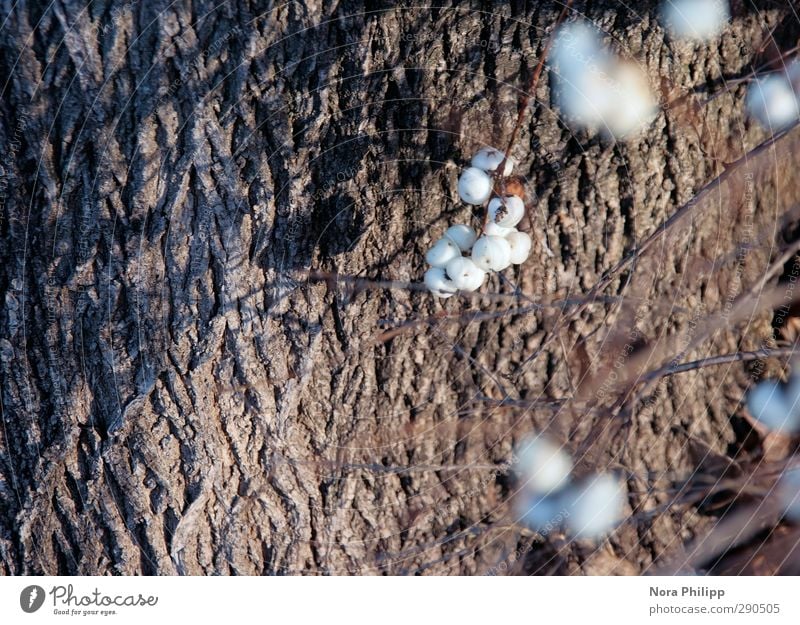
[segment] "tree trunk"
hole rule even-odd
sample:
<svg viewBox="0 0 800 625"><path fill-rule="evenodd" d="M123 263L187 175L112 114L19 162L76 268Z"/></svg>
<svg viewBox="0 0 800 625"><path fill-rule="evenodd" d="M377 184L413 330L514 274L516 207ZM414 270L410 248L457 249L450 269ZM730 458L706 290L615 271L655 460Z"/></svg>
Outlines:
<svg viewBox="0 0 800 625"><path fill-rule="evenodd" d="M690 505L658 510L673 488L745 436L738 404L749 377L743 363L667 377L631 411L608 412L625 385L604 385L633 318L638 318L648 370L670 362L759 347L772 336L769 311L706 322L757 284L781 242L767 227L785 217L798 177L772 150L719 185L585 307L518 311L513 286L494 276L484 291L509 297L436 300L421 290L354 284L343 276L379 281L421 282L425 250L448 225L482 219L456 196L457 172L480 145L506 146L517 107L562 5L548 2L454 3L453 8L402 8L389 3L152 2L148 1L2 3L2 216L0 354L3 429L0 444L0 571L5 574L105 574L484 573L489 572L642 573L714 521ZM534 256L512 278L538 304L579 298L725 167L765 137L742 117L740 88L696 111L689 106L662 113L639 139L617 144L567 130L550 104L549 77L543 74L513 153L533 206L526 228L534 235ZM504 469L514 444L529 432L545 432L574 451L578 472L621 468L628 477L630 519L599 547L526 533L512 514L513 481ZM785 17L778 11L738 12L720 47L670 44L655 20L655 2L626 13L618 3L577 2L574 8L605 29L617 51L645 66L664 103L746 73L766 32ZM743 211L754 214L759 244L738 255ZM470 314L414 325L383 341L380 332L443 311ZM307 270L329 272L329 280L313 280ZM491 318L469 318L476 311L499 313ZM497 406L507 392L517 404Z"/></svg>

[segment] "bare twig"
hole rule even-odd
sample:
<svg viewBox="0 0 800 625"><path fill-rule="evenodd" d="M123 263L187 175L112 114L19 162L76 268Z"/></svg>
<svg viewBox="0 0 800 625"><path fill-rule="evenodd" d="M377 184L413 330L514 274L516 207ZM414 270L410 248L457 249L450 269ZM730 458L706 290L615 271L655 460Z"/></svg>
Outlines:
<svg viewBox="0 0 800 625"><path fill-rule="evenodd" d="M791 347L770 349L765 348L753 351L730 353L683 363L675 365L668 365L652 372L643 377L642 382L647 383L661 378L695 370L710 366L716 366L736 362L744 362L772 357L791 356L798 353L798 345L792 345Z"/></svg>
<svg viewBox="0 0 800 625"><path fill-rule="evenodd" d="M375 341L379 343L386 342L414 328L422 326L444 323L468 323L477 322L517 315L525 315L548 309L564 310L572 306L577 306L586 303L581 299L574 300L558 300L551 302L536 303L529 306L510 308L502 311L490 312L478 312L474 314L470 311L456 311L452 312L440 311L430 316L405 322L393 328L388 329L376 336ZM614 297L598 298L587 305L614 303L619 299Z"/></svg>
<svg viewBox="0 0 800 625"><path fill-rule="evenodd" d="M522 94L520 98L517 120L508 143L503 160L498 167L496 171L500 172L504 171L505 164L513 148L524 121L531 97L535 92L539 82L555 32L566 17L568 12L571 7L573 0L568 0L565 4L543 49L538 63L533 73L528 87Z"/></svg>

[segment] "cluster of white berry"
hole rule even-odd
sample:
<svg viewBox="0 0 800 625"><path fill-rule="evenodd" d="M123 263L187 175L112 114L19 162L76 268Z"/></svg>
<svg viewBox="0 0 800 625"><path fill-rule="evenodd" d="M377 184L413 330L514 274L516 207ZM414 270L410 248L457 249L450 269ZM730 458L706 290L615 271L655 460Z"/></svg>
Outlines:
<svg viewBox="0 0 800 625"><path fill-rule="evenodd" d="M747 407L752 417L767 428L776 432L793 433L800 433L800 375L794 374L785 386L774 380L764 380L753 387L749 392L747 398Z"/></svg>
<svg viewBox="0 0 800 625"><path fill-rule="evenodd" d="M625 499L622 482L611 473L597 474L575 482L571 481L572 459L563 449L540 436L527 439L518 447L516 472L521 484L516 503L517 512L522 523L538 533L553 525L554 519L563 520L570 535L576 538L598 539L614 529L621 521Z"/></svg>
<svg viewBox="0 0 800 625"><path fill-rule="evenodd" d="M502 152L490 147L484 147L475 154L469 167L462 172L458 182L458 192L461 199L468 204L483 205L489 198L487 222L480 237L471 227L462 224L451 226L426 254L426 261L431 267L425 274L424 281L428 289L437 297L449 298L459 290L475 291L482 286L489 271L501 271L514 264L521 264L528 258L532 245L530 235L515 229L526 213L523 198L513 194L496 195L493 174L497 176L497 169L504 163L502 177L509 176L515 163Z"/></svg>

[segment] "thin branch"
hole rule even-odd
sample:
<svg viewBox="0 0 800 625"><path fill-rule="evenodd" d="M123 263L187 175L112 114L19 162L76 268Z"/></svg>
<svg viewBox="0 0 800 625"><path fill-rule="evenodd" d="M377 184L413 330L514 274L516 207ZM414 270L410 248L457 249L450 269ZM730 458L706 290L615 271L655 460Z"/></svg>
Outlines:
<svg viewBox="0 0 800 625"><path fill-rule="evenodd" d="M513 148L524 121L525 115L528 108L531 96L535 93L541 75L556 31L566 17L568 12L571 7L573 0L568 0L565 4L545 45L542 51L540 59L533 73L527 90L524 91L520 99L517 120L512 132L511 136L502 161L495 171L503 173L506 162Z"/></svg>
<svg viewBox="0 0 800 625"><path fill-rule="evenodd" d="M736 362L745 362L773 357L792 356L798 353L798 347L795 343L792 347L769 349L765 348L753 351L731 353L663 367L648 374L642 378L641 382L649 383L657 379L691 371L710 366L716 366Z"/></svg>
<svg viewBox="0 0 800 625"><path fill-rule="evenodd" d="M564 310L572 306L598 304L616 303L621 298L611 297L598 298L591 302L585 302L581 299L536 303L529 306L511 308L501 311L470 314L471 311L456 311L452 312L440 311L430 316L405 322L395 327L386 330L375 337L375 342L381 343L386 342L414 328L427 325L436 325L442 323L471 323L517 315L525 315L549 309Z"/></svg>
<svg viewBox="0 0 800 625"><path fill-rule="evenodd" d="M768 69L773 62L772 61L755 68L746 75L739 78L732 79L725 81L725 86L717 91L712 93L704 100L700 103L701 107L730 92L741 84L745 84L751 81L761 73ZM697 94L697 91L693 91L680 96L665 105L665 110L671 110L681 105L692 96ZM782 61L800 50L800 46L795 46L782 54L777 60Z"/></svg>

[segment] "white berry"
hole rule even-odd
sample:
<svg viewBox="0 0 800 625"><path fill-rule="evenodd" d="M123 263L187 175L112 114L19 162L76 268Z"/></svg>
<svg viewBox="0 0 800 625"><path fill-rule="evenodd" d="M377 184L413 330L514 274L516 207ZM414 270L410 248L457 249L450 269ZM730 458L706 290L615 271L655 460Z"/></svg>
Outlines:
<svg viewBox="0 0 800 625"><path fill-rule="evenodd" d="M458 245L449 238L442 238L427 252L426 257L427 263L434 267L444 268L451 260L460 256L461 252Z"/></svg>
<svg viewBox="0 0 800 625"><path fill-rule="evenodd" d="M467 225L454 225L447 229L444 236L454 242L462 252L466 252L470 250L477 238L475 231Z"/></svg>
<svg viewBox="0 0 800 625"><path fill-rule="evenodd" d="M517 196L511 195L503 198L496 197L491 200L488 206L489 220L502 227L513 228L522 220L525 212L524 202Z"/></svg>
<svg viewBox="0 0 800 625"><path fill-rule="evenodd" d="M774 73L755 80L748 90L746 98L746 105L748 113L757 120L766 129L774 132L784 129L800 117L800 104L786 74Z"/></svg>
<svg viewBox="0 0 800 625"><path fill-rule="evenodd" d="M446 268L446 273L452 282L458 289L468 291L474 291L481 287L485 279L486 274L484 270L480 268L469 258L460 257L454 259L449 262Z"/></svg>
<svg viewBox="0 0 800 625"><path fill-rule="evenodd" d="M524 489L531 492L547 495L553 493L567 484L572 467L572 461L569 455L560 447L541 436L537 436L522 442L517 449L517 463L515 469Z"/></svg>
<svg viewBox="0 0 800 625"><path fill-rule="evenodd" d="M794 378L785 390L778 382L771 380L762 381L750 390L747 396L747 408L752 417L771 430L778 431L792 431L800 428L800 398L798 398L798 380Z"/></svg>
<svg viewBox="0 0 800 625"><path fill-rule="evenodd" d="M452 296L456 292L457 288L452 281L448 279L443 268L433 267L426 272L424 278L424 282L428 289L436 296L445 299Z"/></svg>
<svg viewBox="0 0 800 625"><path fill-rule="evenodd" d="M509 242L511 250L510 260L512 264L521 264L526 261L530 254L532 243L531 237L526 232L520 232L515 230L504 238Z"/></svg>
<svg viewBox="0 0 800 625"><path fill-rule="evenodd" d="M484 234L492 236L496 236L505 238L510 234L516 231L516 228L509 228L500 226L491 221L489 221L484 228L483 231Z"/></svg>
<svg viewBox="0 0 800 625"><path fill-rule="evenodd" d="M492 182L490 176L484 171L475 167L468 167L461 175L458 182L458 192L461 199L468 204L477 205L483 204L489 197L492 191Z"/></svg>
<svg viewBox="0 0 800 625"><path fill-rule="evenodd" d="M511 247L505 238L494 236L481 236L475 243L472 250L472 259L477 266L485 270L501 271L510 265Z"/></svg>
<svg viewBox="0 0 800 625"><path fill-rule="evenodd" d="M577 538L600 538L615 528L622 518L625 496L622 482L614 476L609 474L602 474L588 480L577 486L570 488L565 497L566 507L569 513L567 517L567 525L572 535Z"/></svg>
<svg viewBox="0 0 800 625"><path fill-rule="evenodd" d="M503 160L505 156L503 152L495 148L489 147L482 147L475 155L472 159L471 164L473 167L478 168L487 172L491 171L495 171ZM506 159L503 174L505 176L509 176L513 170L514 162L510 157Z"/></svg>
<svg viewBox="0 0 800 625"><path fill-rule="evenodd" d="M728 0L664 0L661 11L661 21L673 37L700 41L713 38L723 30L730 16L730 9Z"/></svg>
<svg viewBox="0 0 800 625"><path fill-rule="evenodd" d="M561 504L558 497L539 496L535 494L524 492L517 497L515 503L515 510L516 520L532 530L546 535L560 527L565 519L565 510Z"/></svg>
<svg viewBox="0 0 800 625"><path fill-rule="evenodd" d="M611 73L611 80L615 83L614 90L616 96L614 104L606 113L604 119L604 132L617 139L622 139L644 127L651 122L658 111L658 106L650 88L648 78L637 65L626 62L618 62Z"/></svg>
<svg viewBox="0 0 800 625"><path fill-rule="evenodd" d="M614 139L626 138L645 127L656 115L658 108L646 74L640 67L617 57L601 40L596 29L579 21L561 26L554 37L554 43L549 56L554 79L553 98L566 122L575 127L585 128L593 132L598 129Z"/></svg>

